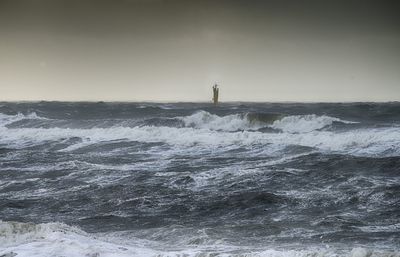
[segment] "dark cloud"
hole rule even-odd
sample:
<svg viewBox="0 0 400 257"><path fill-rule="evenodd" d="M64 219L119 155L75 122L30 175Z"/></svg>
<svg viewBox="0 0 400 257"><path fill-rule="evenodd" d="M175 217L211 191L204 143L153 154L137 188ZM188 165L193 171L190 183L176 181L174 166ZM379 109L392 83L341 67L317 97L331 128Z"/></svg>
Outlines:
<svg viewBox="0 0 400 257"><path fill-rule="evenodd" d="M309 36L320 33L324 35L347 33L391 33L398 34L400 25L400 2L389 0L366 0L362 1L350 0L323 1L313 0L281 0L251 1L205 0L199 1L179 0L54 0L0 0L1 29L26 31L33 30L50 33L64 33L93 36L106 36L147 35L157 34L161 36L185 33L195 33L199 30L205 28L225 30L234 33L261 33L266 30L271 31L286 31L296 33L305 33Z"/></svg>

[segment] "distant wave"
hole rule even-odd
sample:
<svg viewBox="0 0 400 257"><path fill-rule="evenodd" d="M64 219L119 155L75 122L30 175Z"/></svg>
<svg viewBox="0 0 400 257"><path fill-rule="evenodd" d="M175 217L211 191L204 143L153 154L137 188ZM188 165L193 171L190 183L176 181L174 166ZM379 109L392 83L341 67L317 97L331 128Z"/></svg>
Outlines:
<svg viewBox="0 0 400 257"><path fill-rule="evenodd" d="M204 111L199 111L191 115L179 118L184 122L186 127L201 128L205 129L227 131L250 130L257 130L261 128L268 127L290 133L305 133L324 128L333 124L333 122L337 122L345 124L352 124L357 122L346 121L335 117L311 115L305 115L285 116L281 114L265 113L253 113L235 114L224 116L220 116Z"/></svg>
<svg viewBox="0 0 400 257"><path fill-rule="evenodd" d="M336 122L347 124L353 124L358 122L347 121L337 118L326 116L318 116L314 114L310 115L304 115L288 116L274 122L272 126L273 128L283 130L281 131L292 133L305 133L324 128L331 125Z"/></svg>
<svg viewBox="0 0 400 257"><path fill-rule="evenodd" d="M187 127L225 131L251 130L255 130L271 125L275 121L283 116L279 114L257 113L248 113L234 114L223 116L222 117L205 111L199 111L191 115L183 117L178 117L185 123L183 124Z"/></svg>
<svg viewBox="0 0 400 257"><path fill-rule="evenodd" d="M199 111L189 116L180 117L186 127L189 127L201 129L217 130L226 131L233 131L255 129L260 128L262 124L254 124L257 122L252 122L248 120L245 114L234 114L220 117L220 116L204 111Z"/></svg>
<svg viewBox="0 0 400 257"><path fill-rule="evenodd" d="M25 114L19 113L15 115L9 115L1 113L0 114L0 127L4 127L5 126L18 121L27 119L28 120L34 120L32 119L41 120L49 120L46 118L38 116L35 112L31 112L33 113Z"/></svg>
<svg viewBox="0 0 400 257"><path fill-rule="evenodd" d="M252 249L248 247L227 245L221 243L202 245L182 245L172 250L163 250L153 249L150 245L155 243L130 237L129 244L123 244L120 239L105 235L90 234L83 231L78 228L69 226L61 223L44 223L40 224L0 221L0 256L34 257L51 256L68 256L72 257L95 256L128 257L128 256L147 257L157 256L198 257L202 256L206 257L217 256L225 257L227 256L238 257L242 256L255 257L302 257L310 256L333 257L341 256L358 257L400 257L399 253L357 247L347 250L338 250L330 248L314 248L295 250L291 249L285 250L281 249L277 250L273 249ZM191 238L190 241L195 242L197 238Z"/></svg>

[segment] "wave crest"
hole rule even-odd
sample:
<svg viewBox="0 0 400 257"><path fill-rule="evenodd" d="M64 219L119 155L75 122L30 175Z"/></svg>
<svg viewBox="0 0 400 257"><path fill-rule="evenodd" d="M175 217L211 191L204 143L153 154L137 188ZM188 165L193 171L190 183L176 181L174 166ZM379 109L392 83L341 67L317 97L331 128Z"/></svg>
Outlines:
<svg viewBox="0 0 400 257"><path fill-rule="evenodd" d="M47 118L41 117L36 114L36 112L31 112L33 113L26 114L18 113L15 115L9 115L1 113L0 114L0 127L4 127L18 121L25 120L31 120L35 119L42 120L47 120Z"/></svg>
<svg viewBox="0 0 400 257"><path fill-rule="evenodd" d="M338 118L322 115L324 116L318 116L313 114L311 115L302 115L288 116L274 122L272 126L273 128L282 130L282 131L290 133L306 133L321 129L331 125L335 122L338 122L346 124L353 124L357 122L346 121Z"/></svg>
<svg viewBox="0 0 400 257"><path fill-rule="evenodd" d="M279 114L261 113L241 113L228 115L224 116L219 116L202 110L188 116L178 118L183 121L185 127L189 127L201 129L205 129L221 131L226 131L253 130L257 130L266 127L270 125L276 120L283 116Z"/></svg>
<svg viewBox="0 0 400 257"><path fill-rule="evenodd" d="M180 117L186 127L223 131L254 130L256 130L267 127L289 133L306 133L321 129L331 125L335 122L339 122L345 124L352 124L357 122L348 121L333 117L323 115L322 117L314 114L308 115L303 115L285 116L280 114L266 113L253 113L233 114L225 116L220 116L204 111L200 111L185 117Z"/></svg>
<svg viewBox="0 0 400 257"><path fill-rule="evenodd" d="M233 131L251 129L251 124L244 119L241 114L234 114L221 117L217 115L204 111L199 111L189 116L180 117L186 127L189 127L201 129L217 130L228 131Z"/></svg>

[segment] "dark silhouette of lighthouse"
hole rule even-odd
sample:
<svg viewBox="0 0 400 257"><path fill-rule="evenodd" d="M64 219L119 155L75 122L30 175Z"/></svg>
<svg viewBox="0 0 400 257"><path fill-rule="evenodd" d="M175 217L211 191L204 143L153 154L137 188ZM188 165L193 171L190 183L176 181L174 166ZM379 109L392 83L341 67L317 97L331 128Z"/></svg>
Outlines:
<svg viewBox="0 0 400 257"><path fill-rule="evenodd" d="M219 89L217 84L214 84L213 89L213 99L212 99L215 106L218 104Z"/></svg>

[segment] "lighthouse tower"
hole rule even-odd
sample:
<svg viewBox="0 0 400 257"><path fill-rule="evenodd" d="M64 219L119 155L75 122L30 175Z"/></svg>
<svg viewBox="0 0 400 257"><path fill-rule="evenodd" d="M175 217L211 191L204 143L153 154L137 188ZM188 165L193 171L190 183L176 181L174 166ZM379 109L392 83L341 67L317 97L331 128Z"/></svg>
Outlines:
<svg viewBox="0 0 400 257"><path fill-rule="evenodd" d="M212 99L215 106L219 103L218 102L219 89L217 84L214 84L213 89L213 97Z"/></svg>

